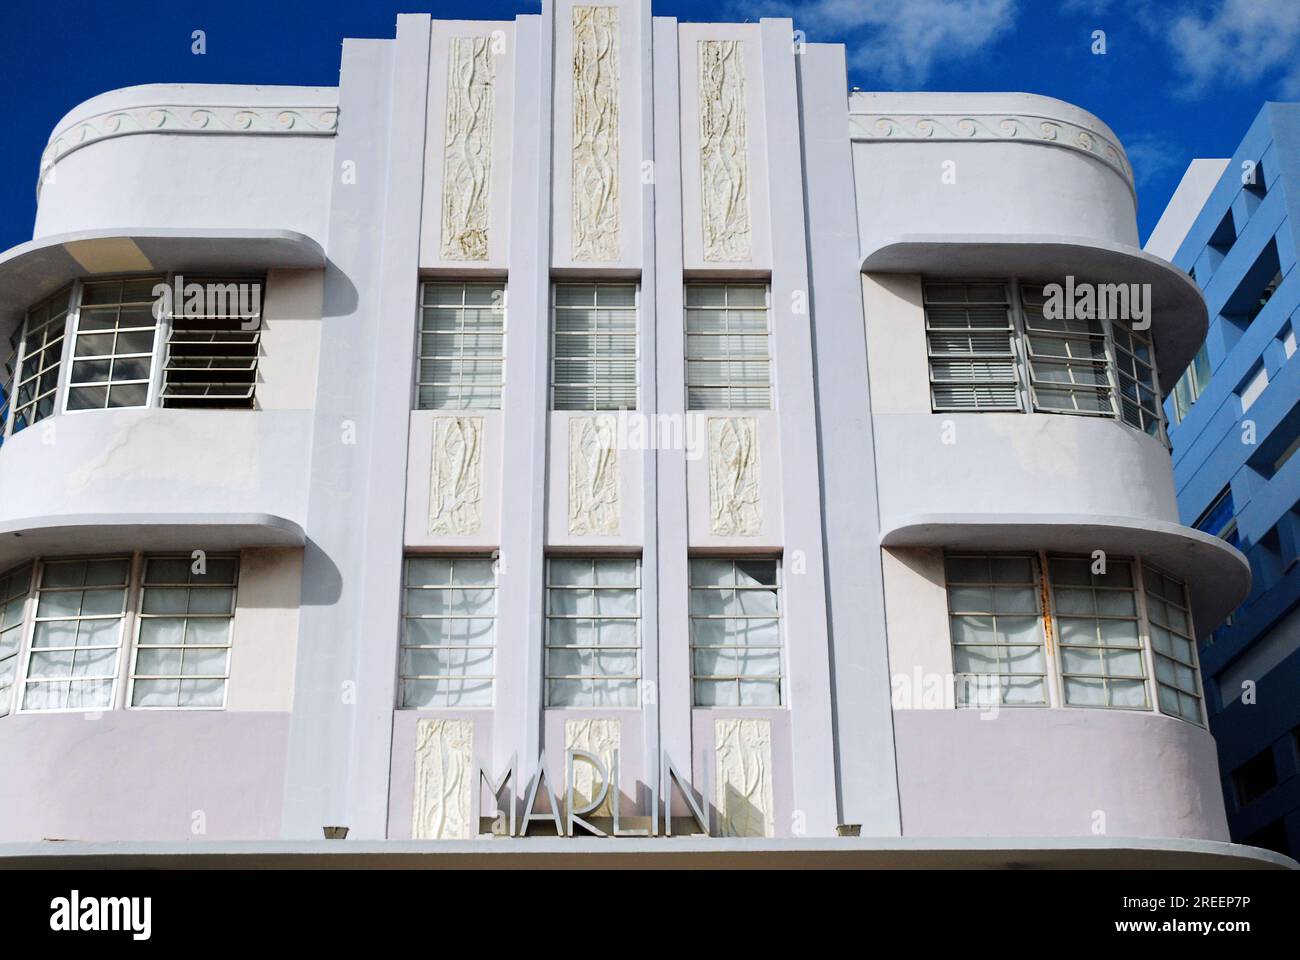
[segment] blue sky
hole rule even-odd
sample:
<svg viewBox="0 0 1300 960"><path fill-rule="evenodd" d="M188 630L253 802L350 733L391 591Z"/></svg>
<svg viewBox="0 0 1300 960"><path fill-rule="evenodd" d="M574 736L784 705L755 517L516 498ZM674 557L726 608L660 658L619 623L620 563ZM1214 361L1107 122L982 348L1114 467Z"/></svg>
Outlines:
<svg viewBox="0 0 1300 960"><path fill-rule="evenodd" d="M1229 155L1266 99L1300 99L1300 0L826 0L658 0L654 12L687 20L744 20L766 15L791 15L810 40L846 43L853 86L872 89L1017 90L1056 96L1095 112L1119 134L1133 162L1138 181L1140 234L1146 238L1191 157ZM0 63L5 71L0 110L0 250L30 239L35 209L35 182L40 154L57 120L78 102L108 89L147 82L219 82L326 85L336 84L342 37L392 37L397 12L428 12L440 18L506 18L540 10L539 2L445 0L439 3L378 0L233 0L201 4L139 0L95 3L64 0L7 0L0 38ZM206 31L207 54L191 54L191 31ZM1091 53L1093 30L1106 31L1106 55Z"/></svg>

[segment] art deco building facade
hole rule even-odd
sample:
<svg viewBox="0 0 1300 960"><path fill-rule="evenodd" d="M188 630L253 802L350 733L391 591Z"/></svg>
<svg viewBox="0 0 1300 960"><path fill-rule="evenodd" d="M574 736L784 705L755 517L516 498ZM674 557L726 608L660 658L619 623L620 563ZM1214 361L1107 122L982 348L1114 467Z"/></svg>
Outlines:
<svg viewBox="0 0 1300 960"><path fill-rule="evenodd" d="M94 841L125 841L118 854L346 855L383 863L442 854L448 862L630 862L713 855L713 862L1270 864L1278 857L1229 844L1192 639L1246 596L1248 565L1221 539L1179 525L1160 403L1205 336L1206 305L1185 274L1137 249L1132 173L1116 137L1096 118L1059 100L1015 94L851 94L841 46L803 43L790 22L683 24L629 2L546 4L541 15L494 23L399 17L395 40L346 40L339 88L143 85L87 100L60 121L42 158L35 239L0 255L0 311L14 347L0 460L3 593L0 837L12 858L98 856ZM1045 284L1149 284L1150 320L1054 319ZM599 829L655 833L598 840L555 836L547 791Z"/></svg>

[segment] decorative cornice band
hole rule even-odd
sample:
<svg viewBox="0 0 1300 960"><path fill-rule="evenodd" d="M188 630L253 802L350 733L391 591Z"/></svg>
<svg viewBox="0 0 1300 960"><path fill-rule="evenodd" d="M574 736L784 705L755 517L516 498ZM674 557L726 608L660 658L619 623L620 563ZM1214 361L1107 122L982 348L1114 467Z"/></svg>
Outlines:
<svg viewBox="0 0 1300 960"><path fill-rule="evenodd" d="M1037 115L993 113L966 113L962 114L850 114L850 139L856 141L911 140L928 140L934 142L950 142L974 140L1017 140L1057 146L1086 153L1107 164L1124 178L1131 191L1135 188L1131 167L1121 146L1091 129L1059 118Z"/></svg>
<svg viewBox="0 0 1300 960"><path fill-rule="evenodd" d="M337 132L338 108L332 105L312 106L216 106L151 105L111 111L80 120L52 136L41 158L38 188L56 162L71 152L96 141L131 134L160 132L194 134L285 134L301 136L332 136Z"/></svg>

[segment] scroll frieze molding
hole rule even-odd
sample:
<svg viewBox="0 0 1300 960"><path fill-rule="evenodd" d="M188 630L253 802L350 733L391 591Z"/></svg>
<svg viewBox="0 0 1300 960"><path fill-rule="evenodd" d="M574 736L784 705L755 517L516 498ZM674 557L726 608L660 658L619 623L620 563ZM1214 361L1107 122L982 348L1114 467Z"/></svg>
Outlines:
<svg viewBox="0 0 1300 960"><path fill-rule="evenodd" d="M616 261L620 255L621 208L620 204L619 9L612 6L574 6L572 13L572 221L571 251L573 261Z"/></svg>
<svg viewBox="0 0 1300 960"><path fill-rule="evenodd" d="M718 832L720 836L751 837L771 837L775 834L772 772L771 721L764 719L727 718L715 720L715 747L717 787Z"/></svg>
<svg viewBox="0 0 1300 960"><path fill-rule="evenodd" d="M441 256L447 260L473 261L488 259L495 82L495 58L492 53L490 37L451 38L450 42L445 127L441 238Z"/></svg>
<svg viewBox="0 0 1300 960"><path fill-rule="evenodd" d="M432 429L432 455L430 481L429 534L446 536L468 536L480 531L482 517L482 444L483 422L482 417L435 417Z"/></svg>
<svg viewBox="0 0 1300 960"><path fill-rule="evenodd" d="M702 223L704 259L708 261L745 262L752 260L751 223L749 196L744 65L744 42L740 40L706 40L698 42L698 70Z"/></svg>
<svg viewBox="0 0 1300 960"><path fill-rule="evenodd" d="M339 109L332 105L310 106L192 106L161 104L110 111L78 121L53 135L41 157L39 183L43 183L54 164L68 154L93 142L120 136L160 132L191 134L277 134L301 136L334 136L337 131Z"/></svg>
<svg viewBox="0 0 1300 960"><path fill-rule="evenodd" d="M1124 178L1130 189L1134 189L1132 168L1121 146L1093 129L1058 118L1031 114L969 113L965 114L850 114L850 139L862 142L894 140L927 140L935 142L982 141L1020 141L1042 143L1089 154L1112 168Z"/></svg>
<svg viewBox="0 0 1300 960"><path fill-rule="evenodd" d="M569 420L569 534L574 535L596 535L613 536L619 534L621 522L620 476L617 443L618 430L616 418L610 414L594 417L574 417Z"/></svg>
<svg viewBox="0 0 1300 960"><path fill-rule="evenodd" d="M709 478L711 533L720 536L756 536L761 532L762 514L759 481L759 454L756 419L752 417L709 418L708 425L709 449Z"/></svg>
<svg viewBox="0 0 1300 960"><path fill-rule="evenodd" d="M412 834L413 839L472 839L477 830L473 820L471 788L475 781L475 770L472 759L473 721L460 719L420 719L416 727L416 736Z"/></svg>
<svg viewBox="0 0 1300 960"><path fill-rule="evenodd" d="M614 769L614 756L621 748L621 723L618 719L583 718L567 720L565 726L565 749L585 751L597 757L612 778ZM579 758L573 762L573 783L575 808L585 808L600 791L602 785L596 776L596 769L589 763ZM612 817L612 792L618 785L611 783L609 791L600 806L590 815L600 817Z"/></svg>

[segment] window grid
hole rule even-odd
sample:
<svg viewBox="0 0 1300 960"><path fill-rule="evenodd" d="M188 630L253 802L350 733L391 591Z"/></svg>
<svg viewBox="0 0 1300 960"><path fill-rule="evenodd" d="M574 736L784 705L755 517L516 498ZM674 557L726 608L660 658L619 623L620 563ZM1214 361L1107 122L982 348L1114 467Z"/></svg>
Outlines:
<svg viewBox="0 0 1300 960"><path fill-rule="evenodd" d="M221 709L226 704L238 575L238 556L206 556L202 572L195 572L191 556L145 556L128 700L133 709Z"/></svg>
<svg viewBox="0 0 1300 960"><path fill-rule="evenodd" d="M1121 411L1122 419L1143 432L1164 441L1161 402L1153 349L1147 334L1132 330L1124 321L1114 320L1110 323L1114 340L1116 365L1118 373Z"/></svg>
<svg viewBox="0 0 1300 960"><path fill-rule="evenodd" d="M161 406L171 408L225 409L254 409L262 320L260 306L265 289L261 278L187 278L185 284L196 283L225 296L224 308L218 300L214 312L187 316L181 303L174 303L169 322L163 371ZM256 303L260 307L255 315L243 316L243 308ZM246 285L253 287L246 305L240 292Z"/></svg>
<svg viewBox="0 0 1300 960"><path fill-rule="evenodd" d="M1023 410L1014 344L1013 311L1006 284L1001 282L927 282L923 286L932 408L936 412L958 411Z"/></svg>
<svg viewBox="0 0 1300 960"><path fill-rule="evenodd" d="M732 706L782 706L782 654L778 582L779 562L775 559L728 559L700 558L690 560L690 615L693 705L699 707Z"/></svg>
<svg viewBox="0 0 1300 960"><path fill-rule="evenodd" d="M0 387L0 444L3 444L9 422L9 416L13 407L13 392L17 373L19 349L22 339L22 324L20 323L12 334L9 342L10 348L6 355L2 374L4 383Z"/></svg>
<svg viewBox="0 0 1300 960"><path fill-rule="evenodd" d="M428 281L422 284L419 353L417 365L416 403L417 409L500 409L504 381L505 287L503 282Z"/></svg>
<svg viewBox="0 0 1300 960"><path fill-rule="evenodd" d="M1105 328L1099 319L1047 319L1044 314L1046 299L1043 287L1021 284L1020 292L1025 328L1025 341L1031 394L1034 411L1057 413L1114 416L1113 391Z"/></svg>
<svg viewBox="0 0 1300 960"><path fill-rule="evenodd" d="M32 565L29 561L0 575L0 717L10 712L22 640L26 602L31 592L32 578Z"/></svg>
<svg viewBox="0 0 1300 960"><path fill-rule="evenodd" d="M1184 584L1149 564L1142 565L1145 610L1149 626L1158 703L1161 712L1199 724L1203 723L1202 698L1191 618Z"/></svg>
<svg viewBox="0 0 1300 960"><path fill-rule="evenodd" d="M1035 555L974 555L950 554L945 556L950 632L953 648L956 703L961 706L988 706L995 702L1005 706L1047 705L1047 676L1037 562Z"/></svg>
<svg viewBox="0 0 1300 960"><path fill-rule="evenodd" d="M638 292L635 284L617 283L558 283L553 285L551 356L551 408L555 410L602 410L635 409L637 404L639 346L638 341Z"/></svg>
<svg viewBox="0 0 1300 960"><path fill-rule="evenodd" d="M155 286L165 281L164 277L86 282L82 283L78 308L75 314L72 360L64 404L65 411L147 406L149 399L157 321L154 310L157 298L153 292Z"/></svg>
<svg viewBox="0 0 1300 960"><path fill-rule="evenodd" d="M1054 556L1048 558L1049 579L1055 624L1059 635L1061 685L1063 704L1074 706L1098 706L1150 710L1134 562L1107 557L1105 573L1092 573L1092 559Z"/></svg>
<svg viewBox="0 0 1300 960"><path fill-rule="evenodd" d="M551 707L589 707L596 706L631 707L639 706L640 658L640 559L612 558L555 558L547 560L547 602L545 655L546 706Z"/></svg>
<svg viewBox="0 0 1300 960"><path fill-rule="evenodd" d="M771 405L770 341L767 284L692 283L686 285L686 362L687 408L691 410L718 409L769 409Z"/></svg>
<svg viewBox="0 0 1300 960"><path fill-rule="evenodd" d="M489 707L493 705L496 599L496 578L491 557L408 557L405 562L403 629L400 657L400 706L404 708L451 707Z"/></svg>
<svg viewBox="0 0 1300 960"><path fill-rule="evenodd" d="M26 658L21 711L110 709L114 706L123 623L127 612L126 596L130 581L131 560L127 557L45 561L41 566L32 636Z"/></svg>
<svg viewBox="0 0 1300 960"><path fill-rule="evenodd" d="M69 286L27 312L17 365L16 396L11 433L16 433L54 413L68 314L73 290Z"/></svg>

